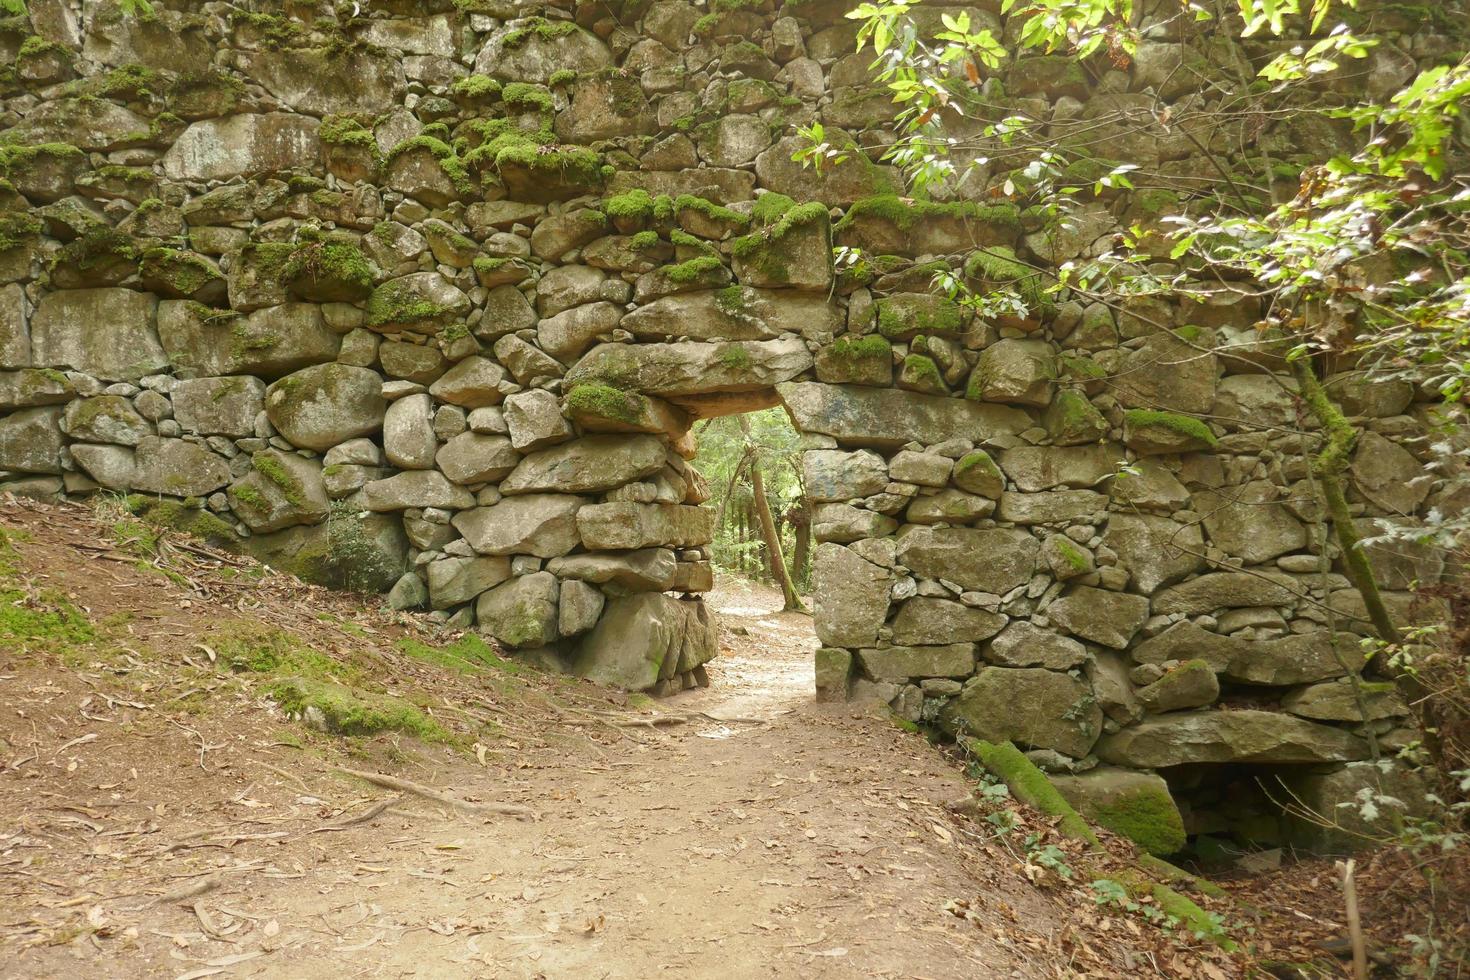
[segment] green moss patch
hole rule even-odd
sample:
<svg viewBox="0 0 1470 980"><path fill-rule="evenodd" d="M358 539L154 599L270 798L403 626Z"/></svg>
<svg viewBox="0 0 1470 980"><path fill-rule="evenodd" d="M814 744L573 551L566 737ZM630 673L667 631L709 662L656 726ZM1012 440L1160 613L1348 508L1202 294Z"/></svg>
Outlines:
<svg viewBox="0 0 1470 980"><path fill-rule="evenodd" d="M1218 439L1208 425L1198 418L1171 412L1141 409L1132 409L1125 412L1125 426L1135 432L1148 429L1159 429L1212 448L1218 444Z"/></svg>
<svg viewBox="0 0 1470 980"><path fill-rule="evenodd" d="M963 202L939 204L925 201L913 201L890 194L884 194L855 201L833 229L840 232L863 218L886 221L903 231L910 231L921 222L938 219L971 220L987 224L1003 226L1016 232L1020 232L1020 212L1016 206L1009 204L979 205L972 202Z"/></svg>

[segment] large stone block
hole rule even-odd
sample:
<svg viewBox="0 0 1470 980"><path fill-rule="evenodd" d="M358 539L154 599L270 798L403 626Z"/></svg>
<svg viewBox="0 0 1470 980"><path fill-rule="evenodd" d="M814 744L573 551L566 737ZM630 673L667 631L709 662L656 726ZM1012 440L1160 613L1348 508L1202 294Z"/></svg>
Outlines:
<svg viewBox="0 0 1470 980"><path fill-rule="evenodd" d="M557 640L558 584L555 576L543 571L515 578L481 594L476 602L476 622L479 630L492 636L507 647L518 648L543 647Z"/></svg>
<svg viewBox="0 0 1470 980"><path fill-rule="evenodd" d="M244 114L193 122L163 157L165 175L174 180L222 180L241 175L252 175L298 169L314 172L321 170L321 146L317 133L321 123L313 117L286 113Z"/></svg>
<svg viewBox="0 0 1470 980"><path fill-rule="evenodd" d="M678 572L674 551L666 548L649 548L625 552L581 554L551 559L546 568L563 580L571 579L599 584L611 595L650 591L662 592L672 589Z"/></svg>
<svg viewBox="0 0 1470 980"><path fill-rule="evenodd" d="M628 550L652 547L690 547L706 544L712 539L714 513L706 507L676 504L642 504L630 502L610 502L583 506L576 514L576 521L583 545L590 550Z"/></svg>
<svg viewBox="0 0 1470 980"><path fill-rule="evenodd" d="M581 543L575 515L586 502L584 498L559 494L529 494L521 496L508 497L493 505L460 512L451 522L478 553L489 555L531 554L541 558L552 558L566 554Z"/></svg>
<svg viewBox="0 0 1470 980"><path fill-rule="evenodd" d="M899 540L897 560L919 576L952 581L966 589L1002 595L1029 581L1036 568L1039 544L1035 538L1020 529L918 528L907 530Z"/></svg>
<svg viewBox="0 0 1470 980"><path fill-rule="evenodd" d="M1306 528L1279 502L1283 495L1282 489L1267 481L1257 481L1239 486L1197 490L1193 497L1195 509L1203 515L1203 522L1212 544L1228 554L1241 558L1248 564L1259 564L1281 555L1304 549L1308 542Z"/></svg>
<svg viewBox="0 0 1470 980"><path fill-rule="evenodd" d="M683 600L659 593L647 592L609 599L596 626L582 639L572 663L572 671L598 684L640 691L712 659L719 647L713 619L701 600Z"/></svg>
<svg viewBox="0 0 1470 980"><path fill-rule="evenodd" d="M1001 468L1020 490L1027 492L1044 491L1059 487L1090 488L1113 476L1124 457L1120 447L1103 445L1072 447L1019 446L1004 450L998 460Z"/></svg>
<svg viewBox="0 0 1470 980"><path fill-rule="evenodd" d="M142 438L153 433L153 426L139 414L127 398L117 395L100 395L95 397L75 399L67 404L61 428L72 441L136 446Z"/></svg>
<svg viewBox="0 0 1470 980"><path fill-rule="evenodd" d="M1051 749L1078 759L1088 754L1102 729L1102 715L1086 683L1068 674L1039 668L1010 668L987 666L980 669L958 697L947 704L938 718L945 730L994 742L1011 741L1024 748Z"/></svg>
<svg viewBox="0 0 1470 980"><path fill-rule="evenodd" d="M1210 613L1216 609L1284 605L1296 601L1298 594L1295 580L1287 574L1272 572L1217 572L1200 576L1158 592L1153 598L1153 613L1161 614L1181 613L1191 615Z"/></svg>
<svg viewBox="0 0 1470 980"><path fill-rule="evenodd" d="M362 488L364 504L369 511L386 512L417 508L439 508L449 510L464 510L475 506L475 496L463 487L453 484L438 470L415 470L400 473L385 479L370 481Z"/></svg>
<svg viewBox="0 0 1470 980"><path fill-rule="evenodd" d="M797 338L721 343L600 344L587 353L567 374L567 384L598 382L670 399L727 392L744 392L765 389L794 378L811 369L813 359L804 342Z"/></svg>
<svg viewBox="0 0 1470 980"><path fill-rule="evenodd" d="M223 314L189 301L166 300L158 304L157 324L160 341L170 363L182 371L198 377L243 374L273 379L310 366L334 361L341 347L342 337L328 327L316 304L289 303L257 310L245 315Z"/></svg>
<svg viewBox="0 0 1470 980"><path fill-rule="evenodd" d="M140 492L183 497L193 496L202 497L224 486L230 479L230 468L226 460L197 444L179 439L148 436L140 440L134 455L134 465L129 487Z"/></svg>
<svg viewBox="0 0 1470 980"><path fill-rule="evenodd" d="M554 73L563 70L591 74L612 66L612 54L606 45L594 35L566 21L547 21L544 29L533 22L529 25L509 25L489 36L476 58L474 72L512 81L547 83Z"/></svg>
<svg viewBox="0 0 1470 980"><path fill-rule="evenodd" d="M1125 649L1149 615L1149 601L1147 597L1121 593L1084 586L1076 589L1051 604L1047 612L1053 623L1075 636L1116 649Z"/></svg>
<svg viewBox="0 0 1470 980"><path fill-rule="evenodd" d="M184 432L201 435L221 435L233 438L253 436L256 416L263 410L266 385L260 379L249 376L230 376L179 381L172 394L174 415Z"/></svg>
<svg viewBox="0 0 1470 980"><path fill-rule="evenodd" d="M388 405L383 420L383 450L388 462L402 470L419 470L433 468L439 445L433 426L433 401L427 393L418 393L398 399Z"/></svg>
<svg viewBox="0 0 1470 980"><path fill-rule="evenodd" d="M640 339L661 340L735 341L772 339L784 333L798 333L810 337L830 336L842 329L841 311L826 297L736 286L725 289L678 294L647 303L624 317L620 325Z"/></svg>
<svg viewBox="0 0 1470 980"><path fill-rule="evenodd" d="M302 369L270 385L266 392L266 411L271 423L281 435L294 445L320 452L353 438L370 434L381 428L388 404L382 395L382 379L375 371L332 362Z"/></svg>
<svg viewBox="0 0 1470 980"><path fill-rule="evenodd" d="M445 609L465 603L511 578L510 560L505 557L449 557L430 562L427 567L427 583L431 608Z"/></svg>
<svg viewBox="0 0 1470 980"><path fill-rule="evenodd" d="M826 542L816 549L813 573L816 633L825 646L860 647L873 645L888 613L893 577L891 571L865 560L850 548Z"/></svg>
<svg viewBox="0 0 1470 980"><path fill-rule="evenodd" d="M808 450L802 454L803 481L808 499L813 502L840 501L869 496L883 491L889 482L888 468L883 458L872 451Z"/></svg>
<svg viewBox="0 0 1470 980"><path fill-rule="evenodd" d="M275 450L264 450L253 454L251 471L230 486L228 492L231 509L256 533L269 533L292 526L318 523L328 516L330 504L322 479L320 462Z"/></svg>
<svg viewBox="0 0 1470 980"><path fill-rule="evenodd" d="M1204 538L1196 524L1182 524L1162 516L1121 512L1109 513L1103 544L1117 554L1118 564L1129 572L1131 588L1145 595L1151 595L1162 587L1182 580L1200 569L1204 563Z"/></svg>
<svg viewBox="0 0 1470 980"><path fill-rule="evenodd" d="M1427 497L1433 480L1407 450L1374 432L1362 432L1349 471L1354 489L1373 505L1390 514L1414 514Z"/></svg>
<svg viewBox="0 0 1470 980"><path fill-rule="evenodd" d="M236 50L237 67L284 105L311 115L347 114L374 115L397 103L406 84L401 59L353 46L338 48L269 45L258 50ZM374 21L375 33L382 37L384 21Z"/></svg>
<svg viewBox="0 0 1470 980"><path fill-rule="evenodd" d="M803 382L776 385L779 395L798 430L831 435L848 445L896 449L908 442L935 443L952 439L968 439L980 443L999 435L1014 435L1035 425L1028 414L1016 408L892 389Z"/></svg>
<svg viewBox="0 0 1470 980"><path fill-rule="evenodd" d="M1087 648L1076 640L1042 628L1024 620L1009 623L983 650L984 659L999 666L1014 667L1040 667L1052 670L1069 670L1082 665L1088 658Z"/></svg>
<svg viewBox="0 0 1470 980"><path fill-rule="evenodd" d="M501 492L508 495L533 492L554 492L579 493L607 491L657 473L665 464L666 452L663 442L654 435L594 435L561 444L526 455L500 486Z"/></svg>
<svg viewBox="0 0 1470 980"><path fill-rule="evenodd" d="M71 368L108 381L129 381L164 370L170 362L155 330L156 299L148 294L120 288L60 290L43 295L30 322L32 361L36 367Z"/></svg>
<svg viewBox="0 0 1470 980"><path fill-rule="evenodd" d="M928 646L958 643L975 643L992 637L1004 627L1007 621L1005 615L967 606L955 601L929 597L914 597L903 603L892 623L892 638L894 643L907 646Z"/></svg>
<svg viewBox="0 0 1470 980"><path fill-rule="evenodd" d="M1097 745L1097 754L1104 762L1140 768L1156 768L1197 763L1318 763L1366 759L1369 750L1366 741L1344 730L1269 711L1244 709L1180 712L1146 720L1103 738Z"/></svg>
<svg viewBox="0 0 1470 980"><path fill-rule="evenodd" d="M31 344L27 319L28 309L23 290L19 284L12 283L0 289L0 369L8 370L31 367Z"/></svg>
<svg viewBox="0 0 1470 980"><path fill-rule="evenodd" d="M975 648L973 643L960 642L936 646L895 646L879 649L862 649L857 652L858 662L867 675L878 681L905 681L911 678L968 678L975 670Z"/></svg>
<svg viewBox="0 0 1470 980"><path fill-rule="evenodd" d="M63 409L52 407L42 407L13 412L0 418L0 469L19 472L56 474L62 472L61 455L63 440L60 424Z"/></svg>
<svg viewBox="0 0 1470 980"><path fill-rule="evenodd" d="M1182 818L1163 778L1155 774L1103 766L1077 775L1050 776L1051 783L1080 813L1101 826L1131 840L1152 855L1165 856L1183 849L1186 839Z"/></svg>
<svg viewBox="0 0 1470 980"><path fill-rule="evenodd" d="M502 480L518 466L522 458L505 436L472 432L462 432L452 437L439 449L434 459L437 466L451 481L460 484L471 485Z"/></svg>

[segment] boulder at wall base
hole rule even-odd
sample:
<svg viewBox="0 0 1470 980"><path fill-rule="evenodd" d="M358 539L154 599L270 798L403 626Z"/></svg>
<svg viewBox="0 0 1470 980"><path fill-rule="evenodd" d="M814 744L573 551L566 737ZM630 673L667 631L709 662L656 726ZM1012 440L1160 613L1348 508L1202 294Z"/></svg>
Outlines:
<svg viewBox="0 0 1470 980"><path fill-rule="evenodd" d="M799 431L832 435L845 445L894 450L909 442L933 443L960 438L982 443L998 435L1015 434L1035 426L1029 414L1013 407L917 393L898 389L810 382L779 383L776 390Z"/></svg>
<svg viewBox="0 0 1470 980"><path fill-rule="evenodd" d="M244 540L244 548L259 560L292 573L305 580L331 588L376 593L389 589L404 573L408 564L409 543L398 515L346 512L333 514L321 524L291 527L274 533L252 535Z"/></svg>
<svg viewBox="0 0 1470 980"><path fill-rule="evenodd" d="M609 599L596 626L582 640L572 662L573 672L598 684L632 690L652 688L657 682L701 665L716 655L718 644L714 621L701 600L682 600L665 594L649 592Z"/></svg>
<svg viewBox="0 0 1470 980"><path fill-rule="evenodd" d="M228 488L231 509L256 533L266 533L301 524L315 524L327 516L330 505L322 480L320 462L273 450L262 450L252 456L252 470Z"/></svg>
<svg viewBox="0 0 1470 980"><path fill-rule="evenodd" d="M1088 754L1102 729L1102 713L1085 682L1068 674L1039 668L1011 668L990 666L982 667L966 685L960 695L948 703L939 715L939 724L949 733L966 734L993 742L1011 741L1026 748L1052 749L1078 759Z"/></svg>
<svg viewBox="0 0 1470 980"><path fill-rule="evenodd" d="M814 670L816 697L818 701L846 701L853 658L851 652L842 648L822 647L814 653Z"/></svg>
<svg viewBox="0 0 1470 980"><path fill-rule="evenodd" d="M1181 850L1187 842L1181 815L1163 778L1155 774L1103 766L1081 774L1049 777L1054 786L1079 812L1103 827L1129 839L1151 854L1165 856Z"/></svg>
<svg viewBox="0 0 1470 980"><path fill-rule="evenodd" d="M1368 757L1367 742L1344 730L1302 720L1285 714L1258 710L1203 710L1175 713L1143 721L1104 738L1097 744L1097 754L1104 762L1140 768L1157 768L1194 763L1252 762L1257 763L1312 763L1354 761Z"/></svg>
<svg viewBox="0 0 1470 980"><path fill-rule="evenodd" d="M490 635L508 647L517 648L532 648L545 646L557 640L558 585L556 577L545 571L515 578L481 594L476 602L476 618L479 630Z"/></svg>
<svg viewBox="0 0 1470 980"><path fill-rule="evenodd" d="M1321 821L1295 816L1289 811L1285 818L1285 828L1291 843L1315 853L1346 854L1376 845L1381 840L1398 837L1405 817L1425 817L1433 811L1427 796L1431 786L1419 770L1408 769L1400 762L1394 761L1376 765L1370 762L1355 762L1344 766L1295 768L1279 774L1283 794L1311 813L1323 815L1334 826L1323 826ZM1402 808L1387 804L1377 807L1378 813L1370 820L1365 817L1359 794L1364 790L1395 799L1402 804Z"/></svg>
<svg viewBox="0 0 1470 980"><path fill-rule="evenodd" d="M60 425L63 410L58 407L46 408L34 408L10 413L0 418L0 469L30 473L60 473L63 438ZM98 446L89 448L100 452L115 450L130 453L121 447ZM86 469L85 463L78 459L78 463Z"/></svg>

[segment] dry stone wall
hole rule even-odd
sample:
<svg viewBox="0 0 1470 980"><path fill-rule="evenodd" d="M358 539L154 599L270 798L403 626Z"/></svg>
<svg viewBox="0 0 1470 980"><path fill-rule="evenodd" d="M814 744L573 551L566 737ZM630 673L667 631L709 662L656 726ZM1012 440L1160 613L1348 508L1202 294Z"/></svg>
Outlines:
<svg viewBox="0 0 1470 980"><path fill-rule="evenodd" d="M994 198L1004 167L980 168L942 204L905 200L894 172L857 150L819 175L792 162L794 125L821 120L834 140L881 147L891 114L838 3L523 4L508 0L156 4L151 16L125 17L110 0L29 0L29 15L0 22L7 62L0 167L0 490L43 495L123 492L134 509L330 583L374 590L595 681L663 693L702 682L717 636L699 594L710 587L708 487L692 464L694 419L783 404L804 438L806 488L815 509L818 695L886 700L904 718L1018 743L1085 800L1159 799L1161 778L1204 764L1344 764L1369 753L1346 673L1364 629L1361 601L1322 549L1299 409L1281 374L1283 349L1256 338L1260 310L1241 300L1184 308L1159 300L1084 303L1043 297L1033 271L1104 251L1122 225L1147 224L1179 199L1175 191L1104 192L1064 226ZM1146 42L1131 69L1097 71L1054 56L1022 59L986 85L997 105L1060 120L1097 117L1098 152L1199 187L1266 146L1289 172L1296 150L1345 138L1321 118L1285 120L1242 147L1215 133L1145 132L1117 122L1164 99L1201 107L1197 51L1166 31ZM1460 506L1464 487L1428 475L1430 410L1409 385L1369 384L1346 365L1330 386L1366 429L1350 470L1354 507L1364 521ZM1403 76L1437 41L1388 22L1365 76L1379 87ZM1019 287L1026 307L983 319L930 289L940 269L978 288ZM1432 554L1375 554L1397 610L1443 571ZM1392 686L1370 682L1373 729L1390 748L1412 737ZM1225 778L1174 778L1175 793L1223 793ZM1006 29L995 5L964 5L976 23ZM1232 49L1213 71L1238 71L1246 55ZM1164 791L1168 843L1179 819Z"/></svg>

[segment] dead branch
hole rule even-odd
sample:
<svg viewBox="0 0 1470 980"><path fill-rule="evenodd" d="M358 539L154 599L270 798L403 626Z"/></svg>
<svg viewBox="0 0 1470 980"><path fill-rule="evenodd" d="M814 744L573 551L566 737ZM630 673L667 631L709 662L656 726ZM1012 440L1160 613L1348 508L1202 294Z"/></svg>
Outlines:
<svg viewBox="0 0 1470 980"><path fill-rule="evenodd" d="M534 810L520 805L494 802L480 803L463 800L422 784L398 777L338 766L338 771L357 777L375 785L408 793L441 803L472 814L508 815L535 820L537 816Z"/></svg>

